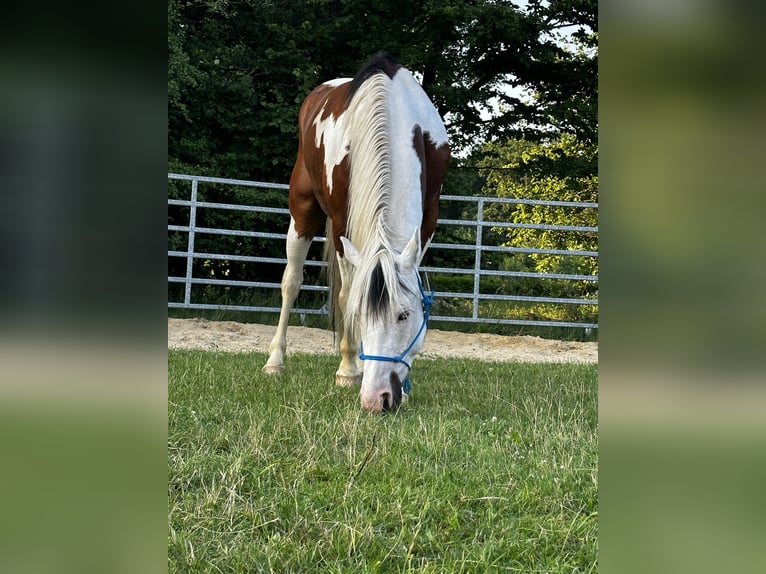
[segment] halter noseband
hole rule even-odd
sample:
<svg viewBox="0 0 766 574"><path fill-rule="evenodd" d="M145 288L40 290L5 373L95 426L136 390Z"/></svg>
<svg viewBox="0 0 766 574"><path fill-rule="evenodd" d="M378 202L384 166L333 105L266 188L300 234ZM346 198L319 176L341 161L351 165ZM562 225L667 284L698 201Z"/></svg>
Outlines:
<svg viewBox="0 0 766 574"><path fill-rule="evenodd" d="M359 358L363 360L371 360L404 364L411 371L411 366L404 359L413 347L423 332L425 328L430 315L430 310L433 304L434 294L432 290L430 294L425 292L419 274L416 275L422 299L423 313L423 321L417 333L412 341L399 356L392 356L368 355L364 353L362 343L360 340L360 351ZM408 375L402 385L402 392L408 394L411 389L411 383Z"/></svg>

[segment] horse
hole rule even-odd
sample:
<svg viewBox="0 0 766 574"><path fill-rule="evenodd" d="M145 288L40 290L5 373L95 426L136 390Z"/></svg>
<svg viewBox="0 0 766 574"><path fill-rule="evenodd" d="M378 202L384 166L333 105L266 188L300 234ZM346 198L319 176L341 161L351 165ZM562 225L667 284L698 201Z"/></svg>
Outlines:
<svg viewBox="0 0 766 574"><path fill-rule="evenodd" d="M289 209L291 217L286 242L287 263L281 283L282 303L279 320L263 372L282 373L289 314L302 283L304 262L313 237L326 225L325 256L338 277L337 296L330 299L341 308L335 327L340 343L341 362L335 377L337 385L349 386L361 383L360 397L362 409L375 413L399 407L409 396L411 359L423 349L432 295L425 292L419 274L419 266L435 230L441 190L451 153L445 127L437 110L411 72L386 53L378 53L352 78L333 79L316 87L302 103L299 114L299 148L289 185Z"/></svg>

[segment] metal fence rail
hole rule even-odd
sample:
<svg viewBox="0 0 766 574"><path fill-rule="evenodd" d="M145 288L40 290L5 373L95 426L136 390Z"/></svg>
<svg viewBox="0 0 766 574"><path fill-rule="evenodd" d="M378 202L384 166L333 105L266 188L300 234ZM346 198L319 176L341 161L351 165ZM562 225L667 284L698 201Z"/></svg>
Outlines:
<svg viewBox="0 0 766 574"><path fill-rule="evenodd" d="M485 245L484 232L487 228L508 228L597 233L599 227L540 223L534 224L485 220L486 206L501 204L519 204L598 209L598 203L536 200L520 198L497 198L442 195L441 202L465 202L475 204L477 219L438 219L439 226L452 225L473 228L476 240L472 244L432 243L429 250L474 251L473 265L466 268L451 268L423 265L420 270L435 274L473 275L473 292L458 292L436 291L436 298L466 299L472 302L470 316L432 315L430 319L447 323L488 323L506 325L524 325L594 329L598 327L597 323L550 320L482 317L480 311L480 301L507 301L561 305L598 305L598 299L550 297L523 295L483 294L479 291L481 278L491 276L598 282L598 276L560 273L543 273L486 269L482 265L482 253L516 253L562 255L577 257L598 257L598 251L547 249L524 246ZM287 207L281 208L202 201L198 200L200 183L222 184L226 186L284 190L286 206L288 185L262 182L168 173L168 179L189 182L190 190L189 199L168 199L168 206L184 207L189 209L188 225L168 225L168 231L188 234L186 251L168 250L168 257L186 259L186 276L168 276L168 283L184 284L184 301L168 301L168 308L203 309L279 313L280 307L242 305L210 304L193 301L192 285L212 285L247 288L280 289L280 283L270 282L247 281L194 276L194 260L223 260L270 264L286 264L286 258L264 257L215 253L202 253L195 251L195 237L199 234L285 240L289 213ZM285 215L285 233L273 233L197 226L197 214L200 209L217 209ZM328 313L325 305L320 308L295 308L292 313L320 315ZM315 285L302 285L302 291L326 292L328 287ZM306 266L322 266L324 262L307 260ZM324 237L316 237L314 242L324 242Z"/></svg>

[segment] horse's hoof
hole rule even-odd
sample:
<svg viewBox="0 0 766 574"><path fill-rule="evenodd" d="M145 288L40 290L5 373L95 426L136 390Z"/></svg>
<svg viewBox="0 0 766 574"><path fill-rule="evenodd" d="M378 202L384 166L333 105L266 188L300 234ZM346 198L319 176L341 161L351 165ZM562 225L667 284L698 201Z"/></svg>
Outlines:
<svg viewBox="0 0 766 574"><path fill-rule="evenodd" d="M266 364L262 369L263 372L270 375L275 375L280 374L284 372L284 365L270 365Z"/></svg>
<svg viewBox="0 0 766 574"><path fill-rule="evenodd" d="M361 383L361 375L351 375L353 376L336 374L336 385L338 386L351 387Z"/></svg>

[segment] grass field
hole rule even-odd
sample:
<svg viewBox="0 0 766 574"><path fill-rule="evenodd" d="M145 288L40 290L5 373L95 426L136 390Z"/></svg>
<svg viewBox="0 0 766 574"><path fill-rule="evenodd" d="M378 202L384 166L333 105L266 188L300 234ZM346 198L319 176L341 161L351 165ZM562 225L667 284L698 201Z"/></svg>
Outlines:
<svg viewBox="0 0 766 574"><path fill-rule="evenodd" d="M412 398L404 408L389 415L367 415L359 407L358 390L333 386L336 356L287 355L284 376L269 379L259 371L267 356L169 350L168 461L168 570L181 572L597 572L597 371L595 365L505 364L453 359L415 360Z"/></svg>

